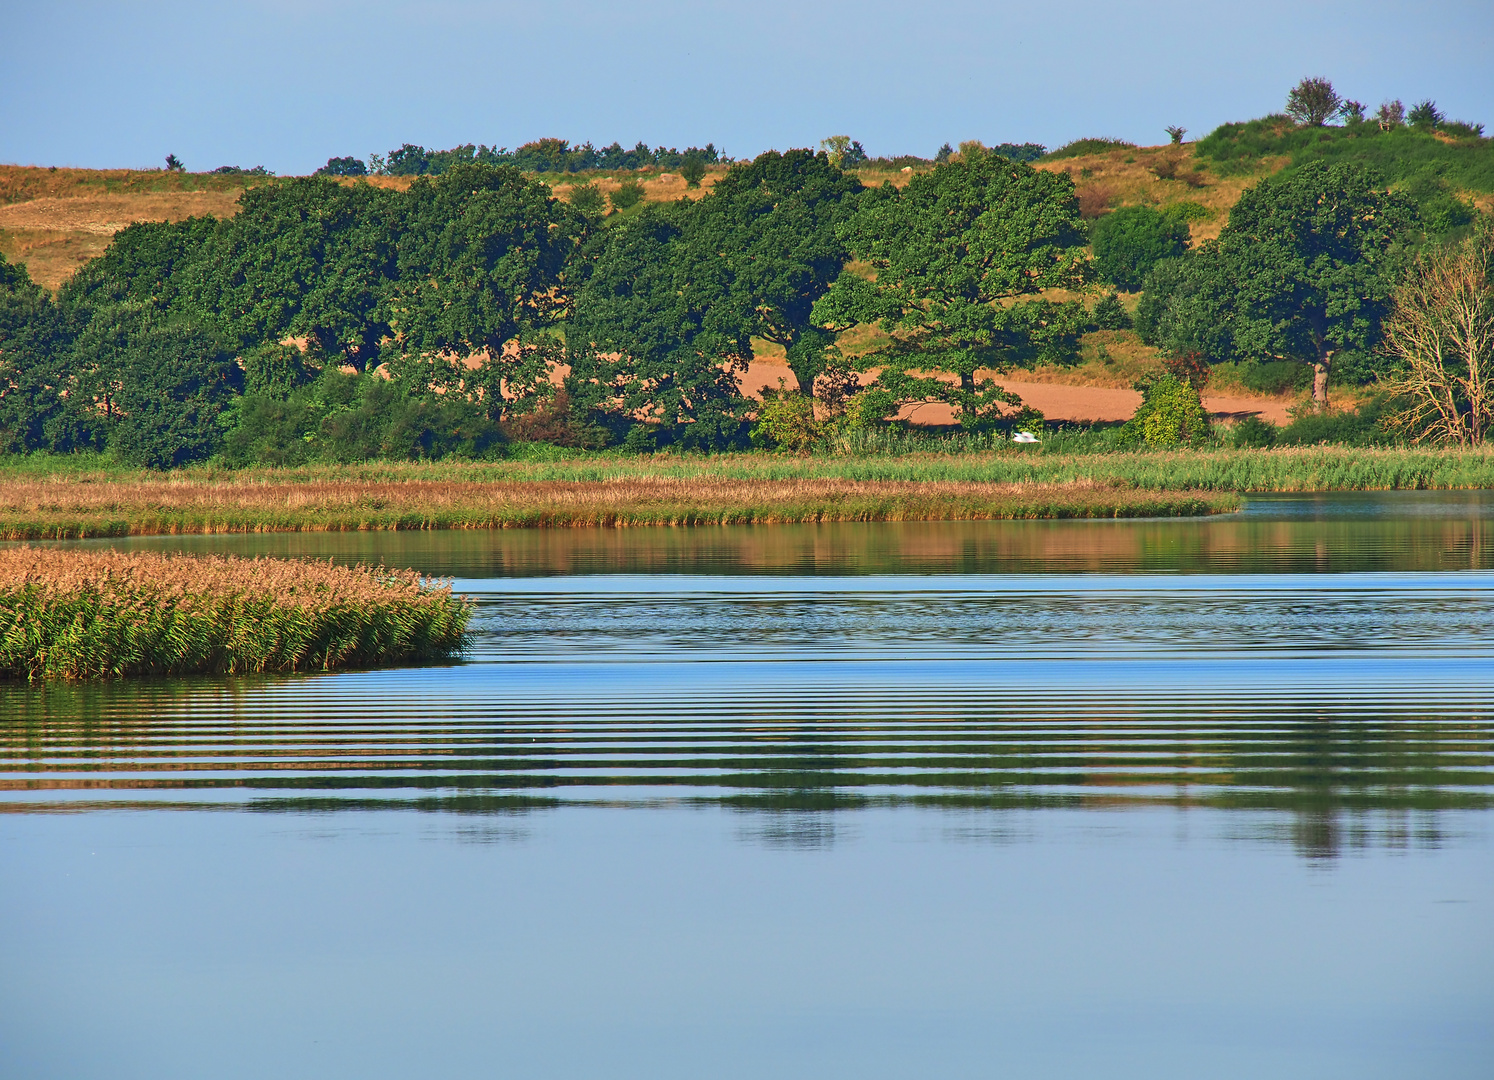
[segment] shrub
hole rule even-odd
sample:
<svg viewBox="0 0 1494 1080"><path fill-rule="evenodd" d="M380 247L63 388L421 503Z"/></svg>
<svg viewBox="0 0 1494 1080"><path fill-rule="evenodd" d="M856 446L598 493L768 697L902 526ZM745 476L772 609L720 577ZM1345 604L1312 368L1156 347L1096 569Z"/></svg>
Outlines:
<svg viewBox="0 0 1494 1080"><path fill-rule="evenodd" d="M1097 330L1123 330L1132 328L1132 320L1120 302L1118 296L1112 293L1098 301L1092 313L1092 322Z"/></svg>
<svg viewBox="0 0 1494 1080"><path fill-rule="evenodd" d="M1352 446L1386 445L1395 441L1379 422L1388 404L1382 395L1351 411L1308 411L1295 416L1291 423L1278 431L1279 445L1313 445L1321 443L1334 443Z"/></svg>
<svg viewBox="0 0 1494 1080"><path fill-rule="evenodd" d="M1278 430L1275 425L1266 421L1255 415L1251 415L1236 423L1230 433L1231 446L1242 449L1269 448L1277 442Z"/></svg>
<svg viewBox="0 0 1494 1080"><path fill-rule="evenodd" d="M1139 291L1152 268L1161 260L1181 256L1189 246L1189 227L1177 216L1144 206L1134 206L1120 209L1096 221L1090 231L1096 269L1103 278L1118 288L1130 292Z"/></svg>
<svg viewBox="0 0 1494 1080"><path fill-rule="evenodd" d="M1069 143L1046 155L1045 160L1054 160L1103 153L1120 149L1136 149L1136 144L1117 139L1107 138L1084 138Z"/></svg>
<svg viewBox="0 0 1494 1080"><path fill-rule="evenodd" d="M600 215L606 206L605 198L595 183L588 183L573 187L570 192L569 203L573 209L588 217Z"/></svg>
<svg viewBox="0 0 1494 1080"><path fill-rule="evenodd" d="M1136 413L1121 429L1121 439L1130 442L1140 441L1153 448L1173 446L1182 443L1199 443L1209 435L1209 422L1197 390L1187 382L1169 373L1137 384L1144 400Z"/></svg>
<svg viewBox="0 0 1494 1080"><path fill-rule="evenodd" d="M1270 394L1279 394L1306 389L1312 384L1312 369L1307 365L1291 361L1273 361L1264 363L1252 362L1241 365L1241 381L1246 388L1259 393Z"/></svg>
<svg viewBox="0 0 1494 1080"><path fill-rule="evenodd" d="M1435 129L1442 124L1444 117L1433 101L1428 99L1417 104L1406 114L1406 120L1411 126Z"/></svg>
<svg viewBox="0 0 1494 1080"><path fill-rule="evenodd" d="M778 390L765 389L757 420L750 433L752 445L767 448L780 448L799 453L807 452L819 442L823 433L823 425L815 417L813 400L806 395L785 389L785 380L780 379Z"/></svg>
<svg viewBox="0 0 1494 1080"><path fill-rule="evenodd" d="M623 181L618 188L609 194L609 200L614 209L620 211L625 211L635 206L643 200L645 192L642 184L634 179L630 178Z"/></svg>
<svg viewBox="0 0 1494 1080"><path fill-rule="evenodd" d="M277 466L290 466L302 464L311 459L314 451L313 442L321 417L306 394L283 397L260 391L247 393L236 402L233 417L233 425L222 443L221 456L224 463L235 468L258 464Z"/></svg>
<svg viewBox="0 0 1494 1080"><path fill-rule="evenodd" d="M1289 92L1286 111L1299 125L1314 127L1322 126L1340 111L1343 102L1328 80L1322 78L1311 77L1303 79Z"/></svg>
<svg viewBox="0 0 1494 1080"><path fill-rule="evenodd" d="M646 423L639 422L633 424L628 430L620 446L623 452L631 454L652 454L658 447L657 436L654 426Z"/></svg>
<svg viewBox="0 0 1494 1080"><path fill-rule="evenodd" d="M318 169L313 175L318 176L363 176L367 174L367 167L363 161L355 157L349 156L329 158L326 164Z"/></svg>

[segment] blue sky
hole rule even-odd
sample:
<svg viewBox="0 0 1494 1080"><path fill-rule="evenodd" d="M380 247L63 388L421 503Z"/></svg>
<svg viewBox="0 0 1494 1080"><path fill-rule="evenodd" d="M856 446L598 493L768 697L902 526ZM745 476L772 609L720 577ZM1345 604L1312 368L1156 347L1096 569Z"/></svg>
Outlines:
<svg viewBox="0 0 1494 1080"><path fill-rule="evenodd" d="M0 0L0 70L5 73L5 105L0 111L0 162L98 167L152 167L174 152L192 169L261 164L281 174L306 173L334 155L368 156L408 141L441 148L472 141L512 147L543 136L684 146L712 141L738 158L844 133L860 139L871 154L932 153L944 140L1037 141L1054 147L1076 137L1107 135L1147 144L1165 141L1164 126L1180 123L1199 136L1221 123L1281 110L1287 89L1305 74L1328 76L1343 93L1373 106L1386 98L1435 99L1449 116L1494 125L1494 3L1484 0L1409 3L1284 0L1133 3L1074 0L1064 3L733 0L570 0L566 2L281 0L130 2L123 0Z"/></svg>

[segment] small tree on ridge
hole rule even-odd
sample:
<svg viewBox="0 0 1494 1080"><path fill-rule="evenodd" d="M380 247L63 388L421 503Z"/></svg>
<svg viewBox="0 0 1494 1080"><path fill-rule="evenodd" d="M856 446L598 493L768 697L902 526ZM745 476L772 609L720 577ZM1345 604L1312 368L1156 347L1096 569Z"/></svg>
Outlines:
<svg viewBox="0 0 1494 1080"><path fill-rule="evenodd" d="M1286 109L1287 114L1303 126L1322 126L1340 111L1343 102L1328 79L1308 76L1289 92Z"/></svg>

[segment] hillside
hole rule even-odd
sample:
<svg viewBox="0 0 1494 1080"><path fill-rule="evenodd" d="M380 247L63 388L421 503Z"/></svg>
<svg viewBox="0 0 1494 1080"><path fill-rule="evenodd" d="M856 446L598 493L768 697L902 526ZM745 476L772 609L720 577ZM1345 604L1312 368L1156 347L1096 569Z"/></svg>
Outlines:
<svg viewBox="0 0 1494 1080"><path fill-rule="evenodd" d="M195 215L231 216L240 193L253 183L273 182L257 176L165 172L161 170L91 170L0 165L0 251L8 260L25 263L34 281L54 290L85 262L103 252L114 232L135 221L177 221ZM1191 145L1180 147L1127 148L1037 162L1037 168L1067 172L1074 180L1085 215L1094 218L1115 207L1140 203L1161 206L1190 203L1194 240L1216 236L1240 193L1263 174L1287 162L1284 156L1250 174L1219 178L1198 167ZM710 167L699 188L690 189L680 175L652 168L635 173L537 174L564 200L580 184L593 183L607 196L629 178L643 185L645 203L706 194L725 167ZM914 170L872 167L856 170L868 187L888 182L900 187L914 175ZM403 189L413 182L412 177L370 177L356 181Z"/></svg>
<svg viewBox="0 0 1494 1080"><path fill-rule="evenodd" d="M1477 126L1451 123L1437 130L1402 127L1383 132L1372 122L1304 129L1281 115L1225 125L1193 144L1138 147L1103 139L1085 139L1056 150L1033 164L1040 169L1066 173L1073 179L1084 215L1090 219L1127 205L1184 206L1194 242L1218 236L1240 194L1263 177L1310 160L1356 160L1372 165L1390 182L1407 190L1433 219L1448 212L1453 198L1494 210L1494 140L1482 137ZM229 215L245 187L274 180L250 173L189 173L158 170L94 170L0 165L0 254L26 265L34 280L54 290L83 263L102 252L113 232L134 221L173 221L200 214ZM533 173L566 199L578 184L594 183L607 196L629 179L642 183L645 203L698 196L707 192L726 166L710 166L700 188L690 189L680 175L658 168L577 173ZM888 182L900 187L930 163L902 167L870 161L855 171L869 187ZM375 176L356 181L403 189L414 180L408 176Z"/></svg>
<svg viewBox="0 0 1494 1080"><path fill-rule="evenodd" d="M53 291L86 262L104 252L113 234L131 223L143 221L177 221L198 215L231 216L239 196L250 185L274 181L265 177L242 174L181 173L158 170L96 170L0 165L0 252L8 260L25 264L33 280ZM557 195L565 199L577 184L592 182L606 195L618 189L626 177L642 183L645 202L669 201L684 196L697 197L708 190L725 168L710 168L700 187L690 190L682 176L661 170L643 170L635 174L611 175L535 174L553 186ZM414 177L377 177L343 180L399 189L408 188Z"/></svg>

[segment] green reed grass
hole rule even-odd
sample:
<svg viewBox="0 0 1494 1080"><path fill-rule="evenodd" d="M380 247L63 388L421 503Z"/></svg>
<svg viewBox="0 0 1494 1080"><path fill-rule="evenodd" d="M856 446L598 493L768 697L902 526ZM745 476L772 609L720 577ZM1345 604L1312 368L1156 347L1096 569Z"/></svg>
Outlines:
<svg viewBox="0 0 1494 1080"><path fill-rule="evenodd" d="M649 478L691 480L786 480L809 479L1068 484L1081 481L1160 491L1292 492L1296 491L1494 488L1494 447L1476 449L1311 447L1087 453L1048 452L1044 447L944 447L914 443L905 448L800 457L757 453L709 455L665 454L637 457L595 454L562 461L478 463L387 463L202 473L227 479L289 482L338 481L597 482Z"/></svg>
<svg viewBox="0 0 1494 1080"><path fill-rule="evenodd" d="M761 453L631 456L601 453L553 461L390 463L226 470L204 467L165 474L109 468L10 471L0 464L0 538L18 540L176 533L314 530L486 528L1165 515L1206 513L1235 508L1234 493L1357 490L1494 488L1494 449L1299 447L1258 450L1234 449L1073 453L1037 446L943 444L956 452L888 441L881 449L800 457ZM912 490L915 484L943 485L938 492Z"/></svg>
<svg viewBox="0 0 1494 1080"><path fill-rule="evenodd" d="M412 661L449 655L463 647L472 607L443 584L427 582L413 572L284 560L96 552L18 547L0 551L0 677L36 680L106 678L147 675L308 671Z"/></svg>

